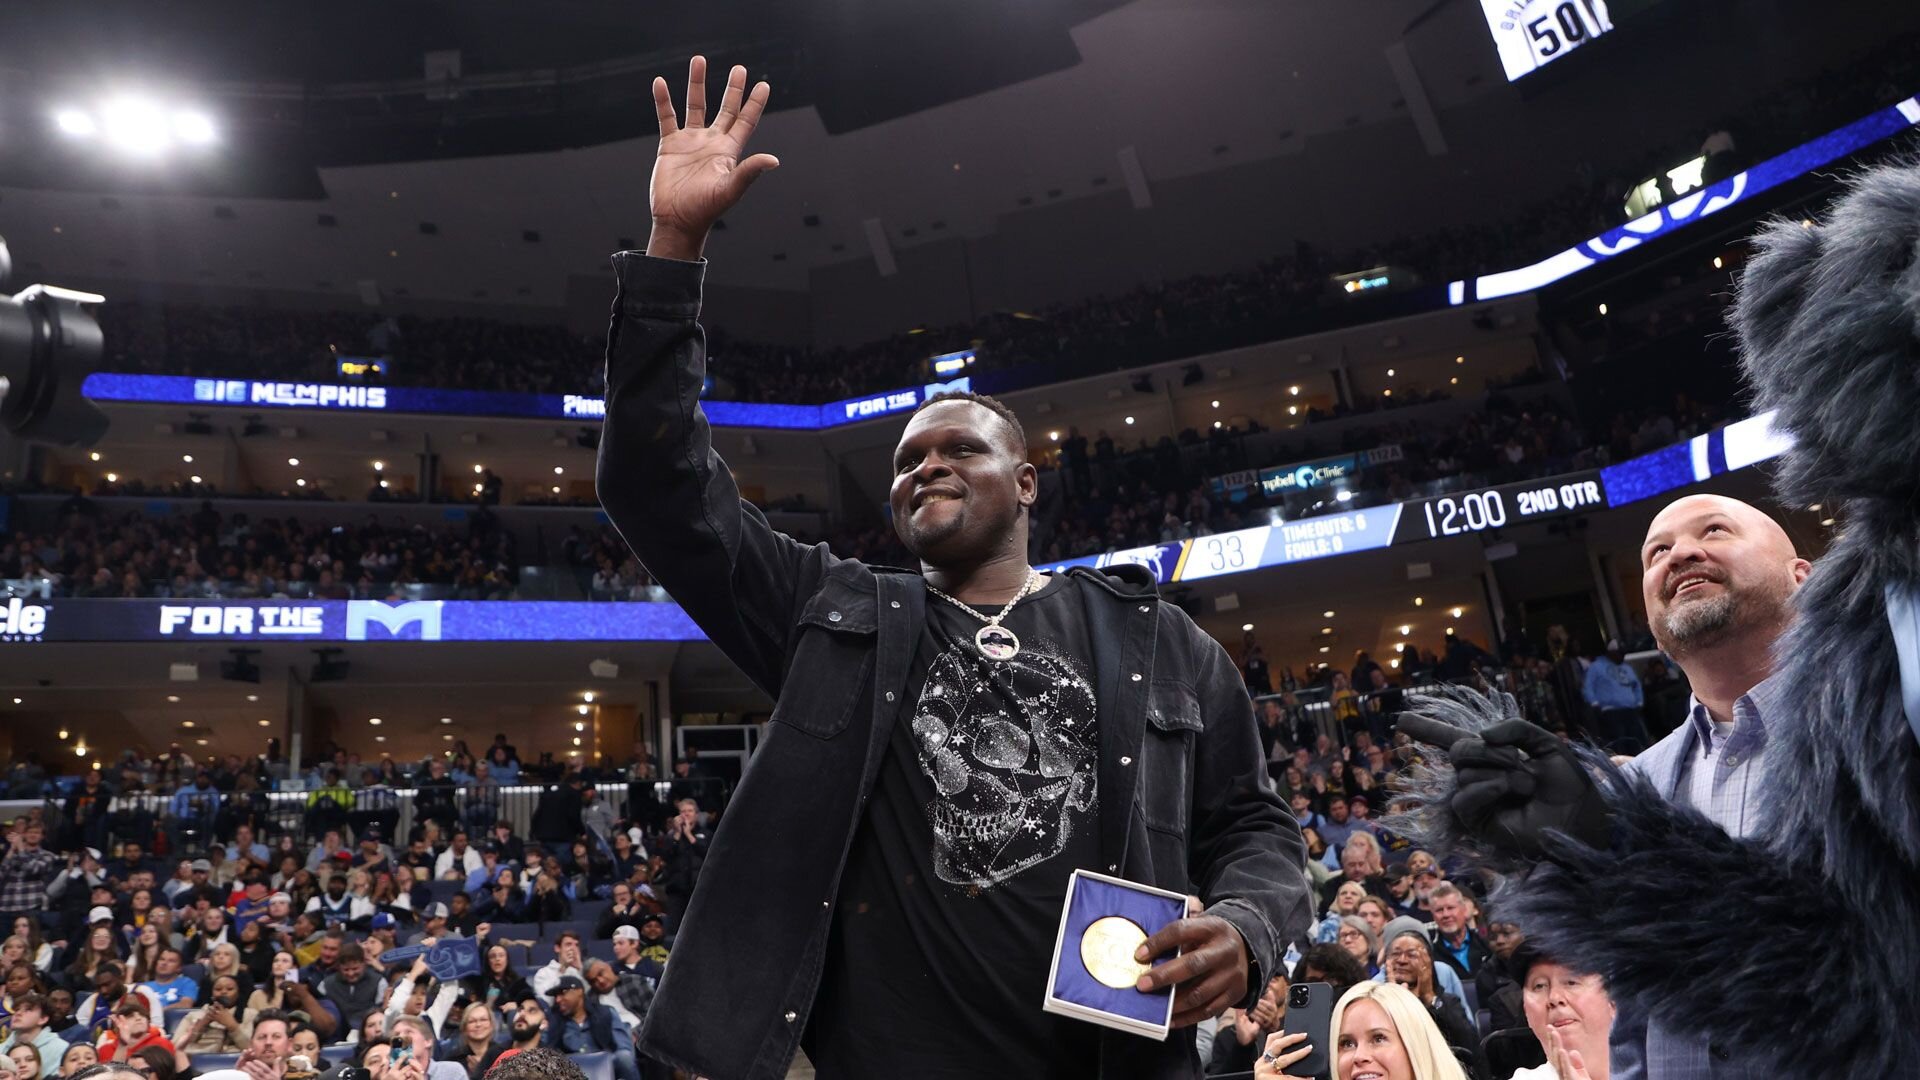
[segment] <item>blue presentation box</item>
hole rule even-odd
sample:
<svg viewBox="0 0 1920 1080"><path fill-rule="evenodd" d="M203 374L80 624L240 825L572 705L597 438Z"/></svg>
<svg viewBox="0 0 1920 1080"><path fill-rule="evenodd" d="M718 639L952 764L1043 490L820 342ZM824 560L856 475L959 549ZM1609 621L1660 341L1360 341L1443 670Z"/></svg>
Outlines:
<svg viewBox="0 0 1920 1080"><path fill-rule="evenodd" d="M1075 870L1069 880L1043 1010L1164 1041L1170 1031L1174 994L1172 986L1148 994L1135 989L1132 983L1145 968L1131 959L1140 941L1186 915L1185 895L1084 870Z"/></svg>

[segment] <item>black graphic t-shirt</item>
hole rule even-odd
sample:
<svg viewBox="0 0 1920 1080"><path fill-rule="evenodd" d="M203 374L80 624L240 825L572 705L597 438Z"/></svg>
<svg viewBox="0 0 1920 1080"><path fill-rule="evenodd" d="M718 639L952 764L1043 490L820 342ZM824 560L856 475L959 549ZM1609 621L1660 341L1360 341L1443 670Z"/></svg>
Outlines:
<svg viewBox="0 0 1920 1080"><path fill-rule="evenodd" d="M1002 622L1018 641L1018 652L1006 659L989 659L974 642L983 622L929 593L927 630L917 646L907 690L911 707L900 714L844 872L820 991L805 1047L821 1077L1089 1077L1098 1069L1097 1027L1041 1011L1068 876L1074 868L1097 868L1097 712L1080 583L1055 574ZM990 650L1002 654L1009 642L997 635Z"/></svg>

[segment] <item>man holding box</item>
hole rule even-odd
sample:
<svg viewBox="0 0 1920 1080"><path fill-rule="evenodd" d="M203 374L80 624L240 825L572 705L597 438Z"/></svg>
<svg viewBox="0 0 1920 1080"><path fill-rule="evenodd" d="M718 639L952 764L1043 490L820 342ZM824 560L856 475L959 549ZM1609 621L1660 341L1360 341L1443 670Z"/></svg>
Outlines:
<svg viewBox="0 0 1920 1080"><path fill-rule="evenodd" d="M693 59L683 125L661 79L653 87L662 136L651 184L652 231L647 250L615 256L619 283L607 359L607 416L598 471L599 497L637 556L725 653L777 701L764 746L722 819L641 1037L644 1052L715 1078L780 1078L803 1041L820 1076L1197 1077L1192 1025L1233 1005L1249 1006L1311 918L1300 833L1268 783L1251 706L1233 662L1134 567L1040 575L1027 562L1029 516L1038 485L1019 420L1000 401L968 393L934 398L911 416L894 455L891 507L898 535L920 563L918 572L863 565L780 534L738 492L697 401L707 365L698 317L707 231L776 160L740 152L763 115L770 89L736 68L709 124L703 58ZM1176 987L1173 1038L1157 1043L1044 1013L1041 1008L1069 875L1077 867L1204 898L1205 912L1148 931L1135 960L1176 957L1139 978L1140 991Z"/></svg>

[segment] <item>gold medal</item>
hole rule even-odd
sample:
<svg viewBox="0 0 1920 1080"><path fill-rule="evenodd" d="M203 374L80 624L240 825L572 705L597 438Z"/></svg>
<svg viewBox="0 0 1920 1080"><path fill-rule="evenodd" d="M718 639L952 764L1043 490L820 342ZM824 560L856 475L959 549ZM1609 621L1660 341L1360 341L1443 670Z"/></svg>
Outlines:
<svg viewBox="0 0 1920 1080"><path fill-rule="evenodd" d="M1108 916L1094 921L1083 933L1080 943L1080 953L1083 964L1090 975L1103 985L1117 989L1133 988L1139 978L1150 970L1150 965L1134 960L1135 950L1149 937L1139 925L1124 917Z"/></svg>

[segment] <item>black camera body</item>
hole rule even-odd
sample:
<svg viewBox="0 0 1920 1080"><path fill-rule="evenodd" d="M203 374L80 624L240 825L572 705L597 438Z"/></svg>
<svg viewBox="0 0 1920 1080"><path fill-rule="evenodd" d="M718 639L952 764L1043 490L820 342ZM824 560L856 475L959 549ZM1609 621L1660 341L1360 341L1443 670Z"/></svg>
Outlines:
<svg viewBox="0 0 1920 1080"><path fill-rule="evenodd" d="M103 334L84 306L104 301L104 296L35 283L12 297L0 293L0 429L26 440L70 447L87 447L99 441L109 427L108 417L83 396L82 383L102 359ZM4 283L12 265L4 241L0 239L0 283Z"/></svg>

